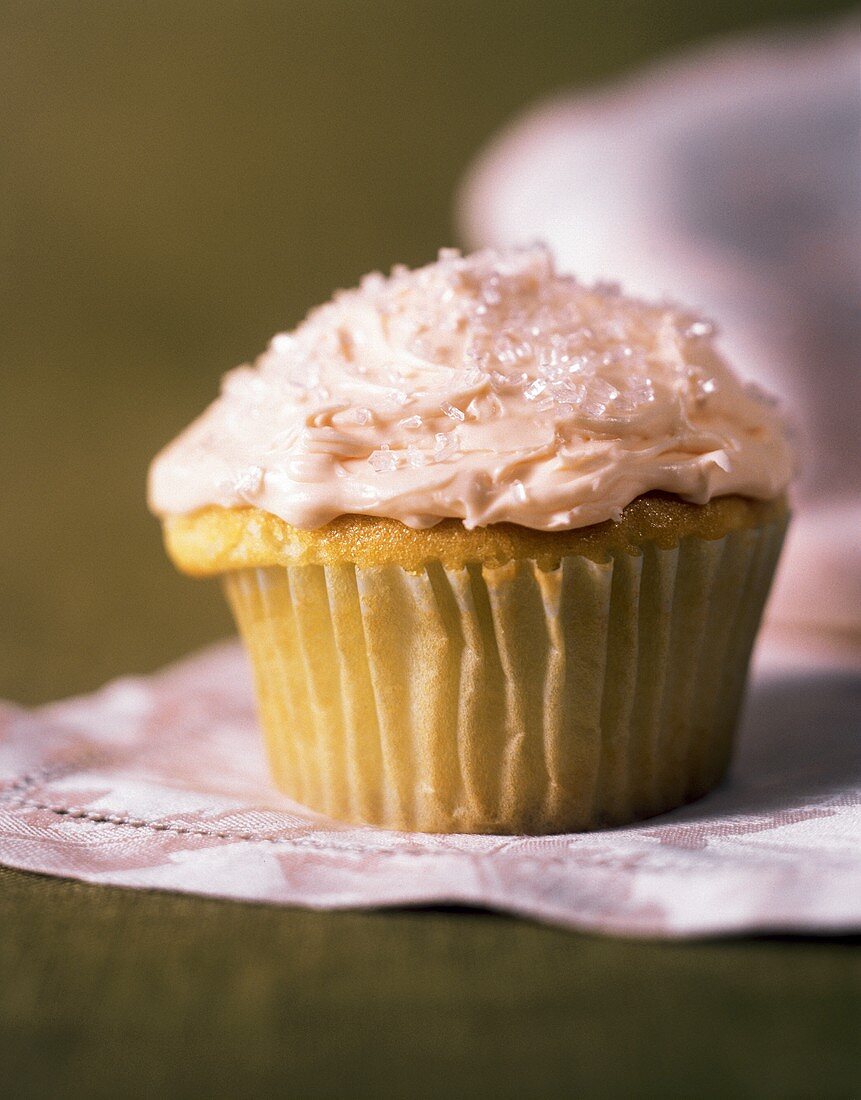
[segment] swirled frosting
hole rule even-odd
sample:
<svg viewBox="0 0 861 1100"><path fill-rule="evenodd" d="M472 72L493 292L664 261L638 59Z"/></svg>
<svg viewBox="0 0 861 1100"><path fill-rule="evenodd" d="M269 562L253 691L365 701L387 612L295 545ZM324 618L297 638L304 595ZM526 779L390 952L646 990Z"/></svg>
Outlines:
<svg viewBox="0 0 861 1100"><path fill-rule="evenodd" d="M292 333L277 335L257 362L226 374L218 400L155 459L150 472L150 506L160 515L188 513L207 505L259 507L300 528L316 528L345 513L384 516L419 529L453 516L470 528L505 521L540 530L571 529L618 517L625 506L644 493L661 489L698 504L728 493L766 499L781 494L791 477L792 459L784 425L771 398L739 380L717 354L712 325L679 307L627 298L615 286L585 286L555 270L551 254L537 248L511 252L441 253L437 262L415 271L397 267L388 278L375 273L315 311Z"/></svg>

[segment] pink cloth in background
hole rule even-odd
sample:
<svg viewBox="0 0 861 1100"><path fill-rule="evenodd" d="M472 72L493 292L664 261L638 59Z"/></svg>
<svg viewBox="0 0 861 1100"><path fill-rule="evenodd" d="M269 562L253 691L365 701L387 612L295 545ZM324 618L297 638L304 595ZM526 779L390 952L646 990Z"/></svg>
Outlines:
<svg viewBox="0 0 861 1100"><path fill-rule="evenodd" d="M494 908L570 927L620 934L666 937L786 930L831 932L856 928L861 920L861 808L861 656L814 640L772 637L761 647L736 763L728 783L696 804L628 828L539 838L405 834L333 823L290 802L268 785L244 657L235 641L217 646L152 676L118 680L94 695L28 711L8 705L0 708L0 862L18 868L93 882L315 908L457 903Z"/></svg>

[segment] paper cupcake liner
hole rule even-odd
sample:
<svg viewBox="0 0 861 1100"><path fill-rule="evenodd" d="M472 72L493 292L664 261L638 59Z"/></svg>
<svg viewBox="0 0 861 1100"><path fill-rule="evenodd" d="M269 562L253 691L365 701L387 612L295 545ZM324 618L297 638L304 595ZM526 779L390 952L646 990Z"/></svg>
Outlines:
<svg viewBox="0 0 861 1100"><path fill-rule="evenodd" d="M721 779L728 763L749 657L783 538L785 522L732 532L720 540L684 539L674 550L648 545L639 557L619 552L602 564L574 555L549 572L528 559L493 568L472 565L453 569L434 562L417 574L395 566L360 568L349 565L250 568L225 575L225 587L252 660L260 712L275 782L294 799L331 817L400 829L448 832L539 833L589 829L650 816L701 796Z"/></svg>

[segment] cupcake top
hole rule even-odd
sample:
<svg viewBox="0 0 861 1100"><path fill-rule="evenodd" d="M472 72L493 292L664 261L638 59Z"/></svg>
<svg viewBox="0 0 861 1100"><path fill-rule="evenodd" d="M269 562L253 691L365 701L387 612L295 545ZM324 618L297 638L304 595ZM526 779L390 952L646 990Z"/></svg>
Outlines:
<svg viewBox="0 0 861 1100"><path fill-rule="evenodd" d="M786 430L772 399L736 378L715 350L713 325L674 305L625 298L615 286L586 286L556 271L549 251L536 249L463 255L443 250L437 262L415 271L397 266L388 278L374 273L315 311L292 333L277 335L253 366L242 366L226 374L218 400L154 460L150 473L150 506L160 515L186 514L208 505L260 508L299 528L312 529L344 514L382 516L421 529L454 517L470 528L505 521L544 531L570 529L619 518L622 508L646 492L662 490L698 504L729 493L768 500L784 491L792 473L792 460Z"/></svg>

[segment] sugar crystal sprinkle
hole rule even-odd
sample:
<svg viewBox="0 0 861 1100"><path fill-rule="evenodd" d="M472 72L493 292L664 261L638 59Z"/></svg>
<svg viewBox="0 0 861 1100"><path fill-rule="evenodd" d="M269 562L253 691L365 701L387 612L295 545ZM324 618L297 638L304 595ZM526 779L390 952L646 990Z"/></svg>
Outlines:
<svg viewBox="0 0 861 1100"><path fill-rule="evenodd" d="M419 468L427 464L428 460L427 454L414 444L410 444L407 448L407 462L410 467L415 468Z"/></svg>
<svg viewBox="0 0 861 1100"><path fill-rule="evenodd" d="M258 465L253 465L244 470L236 481L235 488L236 493L241 496L255 496L260 490L263 484L264 476L264 470Z"/></svg>
<svg viewBox="0 0 861 1100"><path fill-rule="evenodd" d="M514 479L511 484L512 494L515 500L521 503L525 503L528 499L527 491L523 483L518 479Z"/></svg>
<svg viewBox="0 0 861 1100"><path fill-rule="evenodd" d="M368 462L376 473L391 472L396 470L400 465L398 455L392 451L389 443L383 443L379 449L372 452L368 459Z"/></svg>
<svg viewBox="0 0 861 1100"><path fill-rule="evenodd" d="M447 401L443 401L440 406L443 413L451 419L462 423L465 419L465 415L463 411L449 402Z"/></svg>
<svg viewBox="0 0 861 1100"><path fill-rule="evenodd" d="M441 462L454 455L458 451L457 440L453 431L452 433L436 433L433 454L434 461Z"/></svg>

